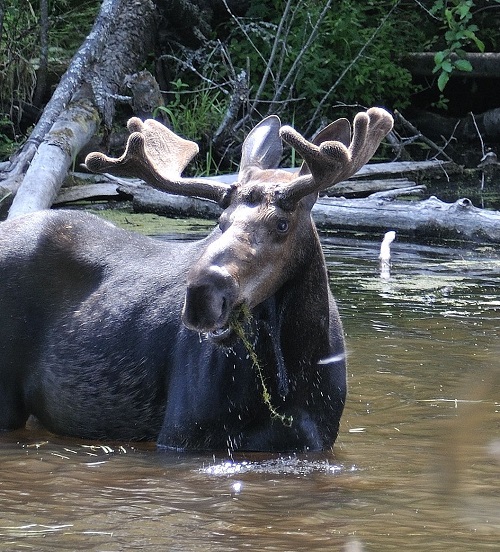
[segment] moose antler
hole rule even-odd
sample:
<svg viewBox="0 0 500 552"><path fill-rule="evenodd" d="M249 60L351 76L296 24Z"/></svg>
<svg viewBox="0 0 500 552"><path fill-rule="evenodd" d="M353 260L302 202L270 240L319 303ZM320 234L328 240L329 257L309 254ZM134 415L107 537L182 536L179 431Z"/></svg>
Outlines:
<svg viewBox="0 0 500 552"><path fill-rule="evenodd" d="M157 189L179 195L200 197L214 201L221 202L228 190L228 186L220 182L201 179L181 177L182 172L189 162L198 152L197 144L178 136L162 124L152 119L142 122L139 118L133 117L128 122L127 126L131 134L128 139L125 151L120 158L111 158L101 153L95 152L88 155L85 160L86 167L91 171L97 173L108 173L120 176L134 176L144 180L149 184Z"/></svg>
<svg viewBox="0 0 500 552"><path fill-rule="evenodd" d="M282 199L294 203L304 196L326 189L348 178L354 174L370 160L382 140L392 128L393 118L388 112L380 108L371 108L366 112L357 114L353 123L353 134L351 139L349 122L345 119L340 119L332 123L320 132L314 140L310 142L288 125L280 128L280 137L295 149L303 159L306 165L301 170L299 177L288 185L283 191Z"/></svg>

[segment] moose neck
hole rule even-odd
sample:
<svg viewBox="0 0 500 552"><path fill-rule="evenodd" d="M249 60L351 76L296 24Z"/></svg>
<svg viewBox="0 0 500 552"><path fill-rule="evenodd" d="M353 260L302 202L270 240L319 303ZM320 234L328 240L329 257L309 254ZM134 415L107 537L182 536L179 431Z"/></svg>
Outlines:
<svg viewBox="0 0 500 552"><path fill-rule="evenodd" d="M298 379L303 377L303 367L327 354L327 351L320 350L319 343L328 343L329 321L329 291L326 264L317 232L313 226L310 238L304 242L303 257L297 271L269 298L254 309L255 317L261 341L260 346L266 346L264 342L271 343L272 353L267 355L268 358L274 357L274 366L268 365L270 381L274 380L277 393L284 399L288 394L291 387L296 387Z"/></svg>
<svg viewBox="0 0 500 552"><path fill-rule="evenodd" d="M301 265L301 269L296 271L293 277L285 283L279 293L281 300L281 308L287 311L286 326L283 330L297 335L306 333L312 336L323 329L317 325L319 319L321 323L328 321L329 301L328 303L329 289L328 278L325 260L316 229L312 227L311 237L303 243L304 255ZM302 349L308 344L300 341L295 344ZM292 343L295 338L291 337Z"/></svg>

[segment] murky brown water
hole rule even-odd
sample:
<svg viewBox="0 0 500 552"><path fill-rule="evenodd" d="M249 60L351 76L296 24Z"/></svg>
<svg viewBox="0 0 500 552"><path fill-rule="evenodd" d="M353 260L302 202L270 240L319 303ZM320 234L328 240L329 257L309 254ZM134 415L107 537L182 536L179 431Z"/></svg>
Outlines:
<svg viewBox="0 0 500 552"><path fill-rule="evenodd" d="M145 549L159 551L309 551L355 550L378 551L469 551L500 550L500 372L498 326L500 310L500 259L495 250L472 250L417 247L395 242L391 279L380 280L377 265L377 246L369 243L325 239L333 286L342 312L349 350L349 400L334 453L285 457L267 455L230 457L169 454L155 451L154 446L89 443L55 437L39 429L0 435L0 550L75 550L116 551Z"/></svg>

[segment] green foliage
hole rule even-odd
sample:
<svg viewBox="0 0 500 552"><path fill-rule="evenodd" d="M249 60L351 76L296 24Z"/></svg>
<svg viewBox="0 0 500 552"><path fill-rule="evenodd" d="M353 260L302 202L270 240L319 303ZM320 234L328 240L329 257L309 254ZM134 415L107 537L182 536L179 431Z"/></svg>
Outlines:
<svg viewBox="0 0 500 552"><path fill-rule="evenodd" d="M196 142L201 145L206 157L202 160L196 159L196 175L213 174L218 168L212 155L210 138L221 122L225 112L227 102L220 90L201 85L193 90L189 84L179 78L171 83L172 88L169 94L171 100L164 106L160 106L153 112L155 117L159 111L164 112L170 121L173 131L178 134Z"/></svg>
<svg viewBox="0 0 500 552"><path fill-rule="evenodd" d="M0 161L8 158L17 150L20 145L15 133L14 126L11 121L9 117L0 113Z"/></svg>
<svg viewBox="0 0 500 552"><path fill-rule="evenodd" d="M7 114L12 118L16 118L16 112L12 103L14 98L20 101L30 101L35 88L36 80L35 66L32 61L38 53L37 46L38 17L32 2L26 1L13 2L5 12L2 31L2 42L0 49L0 106L8 110Z"/></svg>
<svg viewBox="0 0 500 552"><path fill-rule="evenodd" d="M253 3L247 19L241 20L238 27L232 23L228 41L228 48L233 66L249 68L251 90L258 90L269 63L273 64L270 73L270 79L259 100L272 104L274 112L282 110L282 102L292 102L294 117L301 126L325 95L329 95L328 106L336 103L336 98L343 103L368 105L383 104L401 108L408 104L411 93L411 75L399 62L404 53L417 48L424 38L410 13L404 20L397 19L396 10L390 18L385 17L395 4L391 1L375 2L362 2L351 0L335 1L324 14L326 2L318 0L308 1L298 0L288 12L286 0L261 0ZM276 40L279 54L273 58L272 50ZM308 38L316 31L316 38L308 46ZM331 117L328 107L321 115ZM298 56L302 56L299 65L293 66ZM279 90L286 78L289 84Z"/></svg>
<svg viewBox="0 0 500 552"><path fill-rule="evenodd" d="M408 105L415 90L410 73L403 63L406 53L437 49L434 72L441 96L438 105L446 108L445 89L451 75L460 71L470 71L471 67L465 56L466 51L495 50L500 44L499 20L500 0L435 0L431 2L392 0L251 0L247 15L242 18L232 16L201 41L201 46L196 50L169 42L169 53L162 56L167 59L172 82L165 106L159 107L169 118L175 131L201 144L206 157L200 165L209 164L212 172L217 162L211 148L214 133L224 119L233 93L233 82L243 69L246 73L249 96L242 99L237 118L230 127L243 133L259 118L273 112L310 134L324 122L343 114L347 106L383 105L391 109L403 109ZM27 129L20 125L23 109L32 104L41 62L41 30L40 0L7 0L0 37L0 158L11 153L23 139ZM55 86L72 56L90 30L100 5L99 0L49 0L48 29L49 83ZM224 148L235 149L227 135L217 154L222 154Z"/></svg>
<svg viewBox="0 0 500 552"><path fill-rule="evenodd" d="M438 75L437 85L441 95L438 105L442 108L446 107L446 100L442 94L453 72L457 71L472 72L472 65L465 57L467 46L473 45L482 53L486 47L476 34L479 30L478 26L473 22L473 9L475 5L473 0L436 0L430 12L433 15L437 16L442 22L441 28L445 46L442 50L437 51L434 58L435 66L433 72Z"/></svg>
<svg viewBox="0 0 500 552"><path fill-rule="evenodd" d="M223 116L224 108L220 98L220 90L211 90L206 87L192 90L189 84L179 78L171 83L170 100L167 105L158 107L156 111L162 111L168 115L174 132L197 142L203 141L206 136L210 135Z"/></svg>

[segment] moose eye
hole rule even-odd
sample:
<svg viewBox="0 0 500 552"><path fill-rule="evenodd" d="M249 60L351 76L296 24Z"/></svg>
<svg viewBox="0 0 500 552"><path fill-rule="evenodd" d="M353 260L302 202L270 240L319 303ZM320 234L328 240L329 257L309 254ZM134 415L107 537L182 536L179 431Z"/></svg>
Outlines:
<svg viewBox="0 0 500 552"><path fill-rule="evenodd" d="M285 233L288 231L289 227L289 223L287 219L282 219L284 218L277 220L276 228L279 233Z"/></svg>

